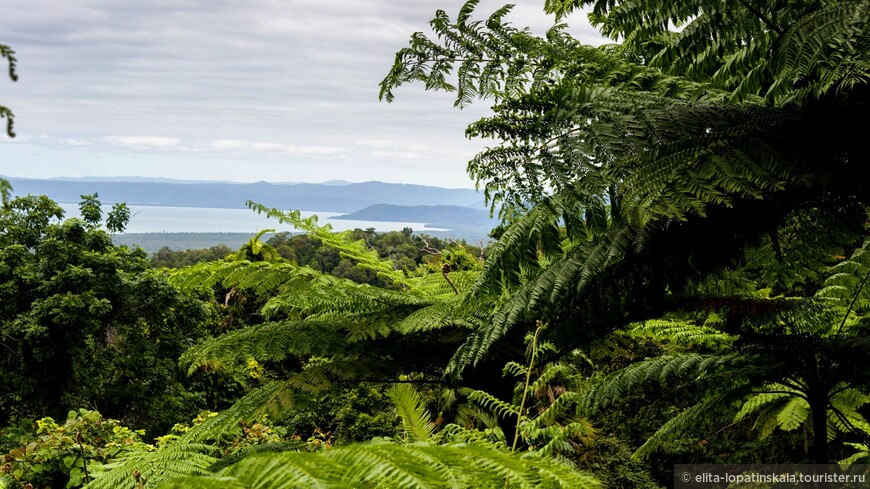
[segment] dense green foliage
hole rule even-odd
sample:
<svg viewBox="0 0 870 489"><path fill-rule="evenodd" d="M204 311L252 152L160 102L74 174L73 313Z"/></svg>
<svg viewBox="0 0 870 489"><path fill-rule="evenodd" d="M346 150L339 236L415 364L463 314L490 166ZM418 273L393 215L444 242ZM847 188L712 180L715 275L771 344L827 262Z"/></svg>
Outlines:
<svg viewBox="0 0 870 489"><path fill-rule="evenodd" d="M0 286L4 297L0 311L3 347L0 351L4 380L0 389L0 411L3 423L24 417L59 416L73 406L95 406L110 417L123 417L138 427L163 429L191 414L191 396L181 383L176 360L198 334L199 324L206 319L206 309L196 298L182 294L167 283L166 277L150 269L143 251L113 246L109 234L100 228L102 218L94 196L87 196L82 205L84 219L62 219L63 211L47 197L15 197L0 212ZM107 217L123 228L124 214L114 212Z"/></svg>
<svg viewBox="0 0 870 489"><path fill-rule="evenodd" d="M152 266L158 268L179 268L192 265L201 262L213 261L225 258L234 251L225 245L221 244L205 249L191 249L178 251L174 251L167 246L161 248L149 256Z"/></svg>
<svg viewBox="0 0 870 489"><path fill-rule="evenodd" d="M5 292L0 326L7 352L0 357L9 378L0 403L12 413L3 432L10 447L7 481L112 487L597 487L652 487L672 484L675 463L796 463L867 460L870 443L870 372L866 369L870 333L870 243L868 239L868 187L860 169L870 164L870 146L858 121L867 110L870 1L772 2L547 0L543 7L559 18L591 4L591 21L619 45L583 46L559 23L542 38L504 22L510 5L476 21L474 0L463 5L455 19L440 10L430 24L435 35L414 34L381 84L381 97L391 101L398 86L414 82L455 93L457 107L489 98L493 113L467 128L468 135L497 141L470 162L469 171L503 213L497 243L483 256L480 249L403 233L335 232L311 218L249 202L251 209L305 234L255 237L225 256L162 253L165 267L197 262L162 272L151 270L142 252L111 246L91 197L85 196L81 220L60 221L57 207L46 198L30 197L6 202L0 223L0 285ZM210 386L208 404L218 409L148 446L130 431L87 411L73 412L64 428L43 418L35 437L27 421L86 404L138 427L152 422L142 400L172 416L202 406L203 402L176 390L175 365L186 369L190 385ZM125 441L84 438L108 425ZM133 375L161 391L131 390ZM110 219L113 231L125 224L122 207ZM83 480L85 460L101 469ZM80 441L63 433L80 430Z"/></svg>

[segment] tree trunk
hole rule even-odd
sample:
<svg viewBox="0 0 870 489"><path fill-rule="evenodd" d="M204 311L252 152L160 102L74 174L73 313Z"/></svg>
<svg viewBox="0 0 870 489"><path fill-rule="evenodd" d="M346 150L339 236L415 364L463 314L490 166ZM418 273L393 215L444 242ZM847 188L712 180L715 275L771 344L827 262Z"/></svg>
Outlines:
<svg viewBox="0 0 870 489"><path fill-rule="evenodd" d="M811 454L813 462L817 464L825 464L829 463L827 445L827 408L828 400L826 392L820 392L819 394L810 398L810 405L812 421L813 438L812 441Z"/></svg>

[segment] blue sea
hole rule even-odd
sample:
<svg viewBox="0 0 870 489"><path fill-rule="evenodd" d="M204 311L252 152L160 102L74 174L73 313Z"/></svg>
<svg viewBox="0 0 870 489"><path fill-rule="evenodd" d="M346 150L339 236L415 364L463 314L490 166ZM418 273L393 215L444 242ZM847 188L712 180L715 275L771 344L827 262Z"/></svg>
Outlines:
<svg viewBox="0 0 870 489"><path fill-rule="evenodd" d="M190 207L147 206L130 205L131 218L125 232L134 233L182 232L226 232L255 233L264 229L274 229L278 232L294 230L291 225L279 223L276 219L269 219L248 209L206 208ZM319 211L301 211L303 216L318 215L320 224L330 224L335 231L359 228L363 229L372 228L381 232L401 230L407 226L416 231L447 231L443 229L426 227L424 223L349 220L333 219L343 213ZM58 203L65 211L67 217L79 217L78 203ZM104 217L111 209L111 205L103 205Z"/></svg>

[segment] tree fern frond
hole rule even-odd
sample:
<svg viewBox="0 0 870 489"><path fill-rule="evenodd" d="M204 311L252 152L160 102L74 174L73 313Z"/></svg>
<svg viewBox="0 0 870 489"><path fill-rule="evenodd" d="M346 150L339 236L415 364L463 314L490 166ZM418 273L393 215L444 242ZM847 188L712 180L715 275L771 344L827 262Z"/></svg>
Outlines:
<svg viewBox="0 0 870 489"><path fill-rule="evenodd" d="M298 440L292 440L290 441L283 441L252 445L240 448L219 459L208 468L209 471L214 473L239 461L249 456L260 453L270 453L290 451L299 451L305 449L305 442Z"/></svg>
<svg viewBox="0 0 870 489"><path fill-rule="evenodd" d="M572 364L564 363L549 364L543 369L535 380L529 385L530 391L538 395L545 390L547 386L553 384L559 379L564 385L569 386L575 384L574 379L579 373L577 367Z"/></svg>
<svg viewBox="0 0 870 489"><path fill-rule="evenodd" d="M870 458L870 446L864 444L847 442L844 444L858 450L858 451L845 459L840 461L839 463L848 465L858 463L866 463L867 459Z"/></svg>
<svg viewBox="0 0 870 489"><path fill-rule="evenodd" d="M297 229L306 231L309 235L318 239L325 245L339 250L341 256L354 261L359 266L376 272L378 276L401 286L409 286L408 280L400 270L396 270L390 259L382 259L376 251L369 248L363 240L353 242L349 240L350 232L334 233L329 223L320 227L317 223L317 217L302 218L299 211L284 212L278 209L272 209L248 200L247 206L259 214L265 214L268 218L276 218L279 222L292 225Z"/></svg>
<svg viewBox="0 0 870 489"><path fill-rule="evenodd" d="M742 364L746 359L740 354L733 353L722 355L689 354L667 355L635 363L610 375L600 383L592 387L586 397L586 406L594 410L607 405L628 395L632 390L649 381L665 382L672 377L682 377L694 380L703 375L708 376L719 369L726 371Z"/></svg>
<svg viewBox="0 0 870 489"><path fill-rule="evenodd" d="M282 360L290 355L310 355L321 356L336 352L336 348L344 343L345 335L340 329L340 324L311 321L265 323L233 331L191 347L181 356L180 363L188 366L188 374L205 365L225 364L234 365L253 358L261 362Z"/></svg>
<svg viewBox="0 0 870 489"><path fill-rule="evenodd" d="M576 418L568 411L573 407L575 407L581 403L583 399L582 395L576 392L570 391L566 391L559 396L541 412L528 421L528 428L532 430L540 429L545 426L555 424L559 418Z"/></svg>
<svg viewBox="0 0 870 489"><path fill-rule="evenodd" d="M594 478L557 461L538 457L519 456L501 452L487 446L468 444L453 445L369 443L339 447L320 453L290 452L253 455L221 470L217 475L253 487L287 488L322 487L382 487L387 488L432 487L483 487L503 485L507 481L512 488L554 487L595 488L600 483Z"/></svg>
<svg viewBox="0 0 870 489"><path fill-rule="evenodd" d="M712 396L686 409L672 418L660 428L640 447L636 450L632 456L633 459L643 459L655 450L661 447L674 437L677 436L699 419L715 406L719 405L723 400L725 396L719 395L717 396Z"/></svg>
<svg viewBox="0 0 870 489"><path fill-rule="evenodd" d="M242 482L232 477L177 477L163 482L156 486L159 489L253 489L254 486ZM273 488L278 486L269 486Z"/></svg>
<svg viewBox="0 0 870 489"><path fill-rule="evenodd" d="M198 443L216 439L223 434L239 429L239 423L248 421L264 413L285 410L293 403L293 393L285 382L271 382L248 393L229 408L207 419L181 436L179 442L183 444Z"/></svg>
<svg viewBox="0 0 870 489"><path fill-rule="evenodd" d="M433 331L445 327L457 324L455 312L460 309L465 296L454 296L420 308L412 312L405 317L395 323L391 328L392 329L402 334L407 334L428 331ZM463 318L460 311L459 318Z"/></svg>
<svg viewBox="0 0 870 489"><path fill-rule="evenodd" d="M867 29L866 20L870 14L870 2L859 0L830 3L798 20L782 38L772 64L776 70L777 79L767 96L778 101L790 101L805 94L818 97L830 92L839 92L847 90L856 84L870 82L870 58L867 53L870 42L870 33ZM793 86L802 86L802 90L794 90Z"/></svg>
<svg viewBox="0 0 870 489"><path fill-rule="evenodd" d="M496 423L490 428L483 430L471 428L453 423L449 423L437 434L437 438L442 444L465 445L474 445L487 446L494 449L502 451L509 451L510 447L507 444L503 433Z"/></svg>
<svg viewBox="0 0 870 489"><path fill-rule="evenodd" d="M88 489L134 489L138 486L133 475L133 471L139 471L141 477L145 479L150 485L158 485L163 481L176 477L188 475L202 476L211 474L208 468L218 460L210 455L214 450L213 446L194 443L182 443L165 446L153 451L135 451L127 452L117 459L102 467L102 470L94 475L95 479L84 487Z"/></svg>
<svg viewBox="0 0 870 489"><path fill-rule="evenodd" d="M870 287L867 286L870 281L870 246L870 240L866 240L862 246L853 252L849 259L841 262L831 267L832 274L826 279L824 287L817 292L816 297L838 301L847 311L839 327L841 330L850 312L861 312L870 310Z"/></svg>
<svg viewBox="0 0 870 489"><path fill-rule="evenodd" d="M762 393L754 395L745 401L741 408L736 414L733 422L737 422L772 403L779 402L793 396L787 392L762 392ZM775 386L777 390L781 389L785 391L790 390L785 386Z"/></svg>
<svg viewBox="0 0 870 489"><path fill-rule="evenodd" d="M473 402L505 419L515 417L519 414L519 407L503 401L484 391L470 389L462 392L467 395L468 399Z"/></svg>
<svg viewBox="0 0 870 489"><path fill-rule="evenodd" d="M387 396L390 398L397 410L402 422L404 430L409 441L430 441L435 431L435 426L432 422L430 413L426 409L420 396L414 388L409 384L399 383L401 384L394 384L387 392Z"/></svg>
<svg viewBox="0 0 870 489"><path fill-rule="evenodd" d="M650 320L631 325L626 329L627 334L633 337L641 337L655 339L661 341L674 341L681 344L710 346L719 345L727 345L733 343L737 338L710 327L697 325L685 322L658 320Z"/></svg>
<svg viewBox="0 0 870 489"><path fill-rule="evenodd" d="M792 431L804 424L810 415L810 407L806 400L798 397L792 397L789 401L784 404L778 411L776 416L779 427L785 431Z"/></svg>

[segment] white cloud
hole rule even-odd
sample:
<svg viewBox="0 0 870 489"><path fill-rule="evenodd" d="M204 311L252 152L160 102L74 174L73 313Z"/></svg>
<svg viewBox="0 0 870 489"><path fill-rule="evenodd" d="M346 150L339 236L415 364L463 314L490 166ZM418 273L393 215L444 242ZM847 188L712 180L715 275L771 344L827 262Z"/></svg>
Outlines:
<svg viewBox="0 0 870 489"><path fill-rule="evenodd" d="M141 136L107 136L103 139L109 143L140 148L165 148L178 146L181 142L179 138L163 137Z"/></svg>
<svg viewBox="0 0 870 489"><path fill-rule="evenodd" d="M89 146L94 143L88 140L71 138L67 138L62 140L61 139L61 143L71 146Z"/></svg>
<svg viewBox="0 0 870 489"><path fill-rule="evenodd" d="M158 168L171 178L189 174L196 165L191 158L219 156L208 161L215 175L232 175L235 158L272 159L275 166L252 164L239 174L252 179L299 180L300 171L320 181L335 178L335 164L343 164L342 177L389 180L405 175L416 183L426 182L425 169L454 186L471 185L465 173L466 162L483 144L464 139L465 126L486 113L486 103L457 112L449 94L424 92L420 86L401 87L395 104L378 103L378 84L391 65L395 51L405 46L413 31L425 31L437 8L454 16L465 0L251 0L244 2L225 0L3 0L0 4L0 32L17 53L19 82L0 81L1 102L15 111L18 136L50 134L44 144L79 151L78 163L58 164L55 176L74 176L90 171L130 175L132 171L156 172L156 165L131 166L134 155L175 158ZM553 22L541 12L541 0L520 0L509 20L518 27L527 25L540 34ZM572 33L587 40L596 38L580 15L570 19ZM477 17L484 18L505 0L481 0ZM30 157L22 172L48 156L34 143ZM101 158L109 163L97 167L88 162ZM118 148L123 148L125 160L118 159Z"/></svg>
<svg viewBox="0 0 870 489"><path fill-rule="evenodd" d="M340 147L296 145L266 142L257 142L238 140L222 139L212 141L211 148L217 150L225 150L245 152L258 152L277 153L307 155L324 155L337 154L343 152L344 148Z"/></svg>

